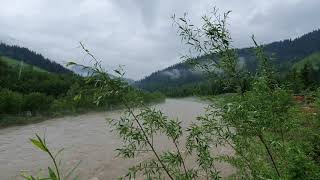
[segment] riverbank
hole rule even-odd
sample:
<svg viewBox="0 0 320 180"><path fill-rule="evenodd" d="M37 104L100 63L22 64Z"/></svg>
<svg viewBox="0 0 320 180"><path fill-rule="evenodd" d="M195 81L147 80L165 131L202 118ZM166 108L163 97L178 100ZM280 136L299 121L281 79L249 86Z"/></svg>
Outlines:
<svg viewBox="0 0 320 180"><path fill-rule="evenodd" d="M231 100L231 99L237 95L236 93L226 93L224 94L216 95L200 96L199 95L199 100L202 101L203 101L215 104L216 105L222 105L227 102Z"/></svg>
<svg viewBox="0 0 320 180"><path fill-rule="evenodd" d="M66 116L75 116L90 113L117 110L124 108L123 105L119 104L113 104L115 105L106 106L100 107L102 106L92 106L89 108L70 108L60 109L55 111L53 110L51 111L39 112L32 114L27 112L20 114L16 115L8 114L4 114L0 115L0 129L1 129L14 126L21 126L40 122L56 118L60 118ZM149 105L157 104L158 103L162 103L166 100L164 96L155 96L157 97L153 97L153 99L149 98L145 98L146 103Z"/></svg>
<svg viewBox="0 0 320 180"><path fill-rule="evenodd" d="M39 113L35 115L29 116L31 115L2 115L4 116L0 118L0 129L6 128L14 126L21 126L30 124L37 123L55 118L60 118L66 116L75 116L93 112L100 112L108 110L114 110L112 109L108 109L96 108L94 109L78 109L74 111L63 111L51 113Z"/></svg>

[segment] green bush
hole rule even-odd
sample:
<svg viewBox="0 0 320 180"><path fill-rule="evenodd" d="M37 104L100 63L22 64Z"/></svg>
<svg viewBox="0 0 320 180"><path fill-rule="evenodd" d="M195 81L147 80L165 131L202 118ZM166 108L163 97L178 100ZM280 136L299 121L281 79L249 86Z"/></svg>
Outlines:
<svg viewBox="0 0 320 180"><path fill-rule="evenodd" d="M23 109L26 111L37 112L48 111L51 104L53 100L54 99L50 96L46 96L45 94L37 92L33 92L35 93L31 93L24 96L24 104Z"/></svg>
<svg viewBox="0 0 320 180"><path fill-rule="evenodd" d="M156 102L160 102L165 100L165 96L161 93L157 92L150 93L146 92L142 92L141 95L143 98L143 102L147 103Z"/></svg>
<svg viewBox="0 0 320 180"><path fill-rule="evenodd" d="M23 104L23 95L19 93L6 89L2 89L1 91L0 89L0 113L3 114L16 114L21 113L22 108Z"/></svg>
<svg viewBox="0 0 320 180"><path fill-rule="evenodd" d="M59 99L55 99L52 103L50 107L50 111L53 113L62 112L72 111L73 109L72 105L68 101L68 100L61 98Z"/></svg>

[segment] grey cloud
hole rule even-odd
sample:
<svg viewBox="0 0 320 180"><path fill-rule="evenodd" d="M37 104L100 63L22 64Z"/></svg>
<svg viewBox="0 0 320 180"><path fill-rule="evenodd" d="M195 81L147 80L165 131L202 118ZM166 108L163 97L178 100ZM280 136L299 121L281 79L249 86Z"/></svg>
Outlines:
<svg viewBox="0 0 320 180"><path fill-rule="evenodd" d="M299 1L288 1L291 3L286 3L286 1L279 1L273 6L269 8L264 12L257 12L252 18L249 22L249 26L253 26L257 33L261 36L261 40L264 42L270 42L277 39L291 38L296 37L305 33L319 28L320 24L318 20L320 16L320 11L318 10L320 6L320 1L316 0ZM268 33L273 35L270 37L267 36Z"/></svg>
<svg viewBox="0 0 320 180"><path fill-rule="evenodd" d="M48 0L0 0L1 4L0 11L0 40L14 44L22 45L39 52L50 58L59 62L64 62L75 59L79 63L88 64L87 57L79 47L79 41L84 42L98 58L102 59L105 67L110 70L120 65L125 65L126 75L131 78L139 79L159 69L164 68L180 61L179 57L185 53L188 48L181 44L169 17L175 13L179 17L186 11L195 24L200 24L200 17L214 5L218 6L222 11L231 10L230 27L235 47L251 46L250 35L254 33L260 42L269 42L280 39L295 37L319 27L320 23L317 19L320 13L317 9L320 5L319 0L285 0L281 1L275 0L250 0L246 1L232 0L227 1L223 0L212 1L208 0L197 1L191 0L181 0L177 1L167 0L59 0L52 1Z"/></svg>

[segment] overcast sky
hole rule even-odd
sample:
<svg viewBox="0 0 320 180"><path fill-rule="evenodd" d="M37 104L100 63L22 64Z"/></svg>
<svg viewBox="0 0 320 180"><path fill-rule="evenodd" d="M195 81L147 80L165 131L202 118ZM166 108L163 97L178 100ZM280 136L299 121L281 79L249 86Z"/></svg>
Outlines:
<svg viewBox="0 0 320 180"><path fill-rule="evenodd" d="M210 10L212 6L217 6L221 11L232 10L229 23L235 47L242 47L251 46L250 37L253 33L262 44L277 40L296 37L320 27L320 0L0 0L0 41L13 44L19 44L42 54L47 57L60 63L74 60L80 63L87 63L86 57L79 47L79 42L82 41L96 56L102 60L105 67L109 70L125 64L126 76L135 79L139 79L157 70L167 67L180 61L179 57L185 53L186 47L181 43L170 18L174 13L178 16L182 16L184 12L188 12L191 20L198 24L202 15Z"/></svg>

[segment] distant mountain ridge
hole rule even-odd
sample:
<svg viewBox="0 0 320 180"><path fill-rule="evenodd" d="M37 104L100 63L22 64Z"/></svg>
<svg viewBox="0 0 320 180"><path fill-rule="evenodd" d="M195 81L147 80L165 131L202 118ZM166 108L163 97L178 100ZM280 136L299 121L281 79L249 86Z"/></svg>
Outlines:
<svg viewBox="0 0 320 180"><path fill-rule="evenodd" d="M6 56L15 59L19 61L24 61L24 63L38 67L52 73L73 73L72 71L53 61L49 59L42 56L42 55L35 52L27 48L14 45L9 45L2 43L0 43L0 56Z"/></svg>
<svg viewBox="0 0 320 180"><path fill-rule="evenodd" d="M319 51L320 53L320 30L318 29L294 39L289 39L275 42L268 44L263 45L265 53L270 57L272 57L272 63L278 68L280 72L286 72L290 70L292 66L300 60L310 55ZM145 90L152 91L158 91L164 88L177 87L188 84L197 83L204 80L204 76L198 73L196 73L185 63L178 63L162 70L155 72L139 81L136 82L136 86ZM254 49L251 47L248 48L236 49L239 57L243 62L245 66L248 70L253 71L257 64ZM200 61L207 58L205 57L201 57L197 59Z"/></svg>
<svg viewBox="0 0 320 180"><path fill-rule="evenodd" d="M75 65L70 66L70 68L74 73L79 75L83 77L92 76L90 75L94 74L94 72L88 69L83 68L83 66L75 64ZM123 80L130 84L133 84L135 81L131 79L127 78L123 78ZM111 74L108 73L111 78L115 78L118 77Z"/></svg>

